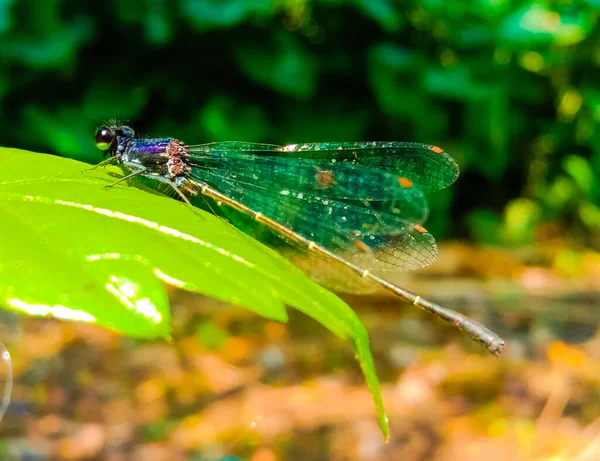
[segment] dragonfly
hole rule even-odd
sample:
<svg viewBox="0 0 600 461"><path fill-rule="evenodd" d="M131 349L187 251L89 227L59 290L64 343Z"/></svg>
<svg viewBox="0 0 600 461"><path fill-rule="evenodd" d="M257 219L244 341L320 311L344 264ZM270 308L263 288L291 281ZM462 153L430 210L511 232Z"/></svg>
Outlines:
<svg viewBox="0 0 600 461"><path fill-rule="evenodd" d="M293 144L283 146L245 142L218 142L190 145L174 138L137 138L134 130L127 125L112 124L96 129L95 144L108 158L96 166L112 163L121 164L128 173L112 185L140 176L167 185L189 206L193 197L204 197L218 204L225 218L242 229L241 217L254 224L268 228L277 235L309 253L317 255L348 269L362 279L371 281L409 303L432 314L460 330L498 357L504 349L504 342L497 334L461 313L434 303L385 279L381 273L413 270L430 264L438 257L435 239L422 225L429 213L425 193L445 188L458 178L458 166L449 154L437 146L407 142L328 142Z"/></svg>

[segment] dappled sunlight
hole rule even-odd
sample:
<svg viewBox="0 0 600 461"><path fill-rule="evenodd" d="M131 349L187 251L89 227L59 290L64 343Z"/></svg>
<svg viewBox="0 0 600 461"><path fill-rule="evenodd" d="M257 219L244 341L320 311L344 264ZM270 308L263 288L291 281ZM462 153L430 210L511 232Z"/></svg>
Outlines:
<svg viewBox="0 0 600 461"><path fill-rule="evenodd" d="M96 321L95 317L85 311L71 308L61 305L55 305L51 306L42 304L33 303L29 303L23 300L16 298L10 298L6 300L10 307L27 315L41 317L53 317L64 320L76 321L92 323Z"/></svg>
<svg viewBox="0 0 600 461"><path fill-rule="evenodd" d="M149 297L139 296L140 288L137 284L127 279L114 276L111 276L110 281L106 283L105 287L108 292L116 297L123 306L132 311L148 319L157 324L161 323L163 319L162 315Z"/></svg>

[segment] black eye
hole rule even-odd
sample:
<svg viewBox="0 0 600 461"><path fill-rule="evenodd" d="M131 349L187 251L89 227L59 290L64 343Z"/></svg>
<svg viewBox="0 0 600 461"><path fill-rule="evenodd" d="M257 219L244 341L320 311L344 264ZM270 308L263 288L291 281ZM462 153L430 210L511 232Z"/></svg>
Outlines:
<svg viewBox="0 0 600 461"><path fill-rule="evenodd" d="M135 135L133 129L128 126L119 126L115 131L116 135L120 137L131 138Z"/></svg>
<svg viewBox="0 0 600 461"><path fill-rule="evenodd" d="M97 130L94 138L96 146L101 150L105 151L109 149L113 141L115 136L114 131L106 127L102 127Z"/></svg>

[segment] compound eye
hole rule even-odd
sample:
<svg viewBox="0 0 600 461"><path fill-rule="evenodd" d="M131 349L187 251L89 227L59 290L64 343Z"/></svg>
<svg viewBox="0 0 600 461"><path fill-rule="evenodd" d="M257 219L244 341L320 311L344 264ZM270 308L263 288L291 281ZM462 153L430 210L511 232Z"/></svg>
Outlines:
<svg viewBox="0 0 600 461"><path fill-rule="evenodd" d="M133 138L134 136L134 130L128 126L119 126L115 131L117 136L127 138Z"/></svg>
<svg viewBox="0 0 600 461"><path fill-rule="evenodd" d="M105 127L102 127L97 130L94 138L96 147L103 151L105 151L109 149L114 139L115 135L113 130Z"/></svg>

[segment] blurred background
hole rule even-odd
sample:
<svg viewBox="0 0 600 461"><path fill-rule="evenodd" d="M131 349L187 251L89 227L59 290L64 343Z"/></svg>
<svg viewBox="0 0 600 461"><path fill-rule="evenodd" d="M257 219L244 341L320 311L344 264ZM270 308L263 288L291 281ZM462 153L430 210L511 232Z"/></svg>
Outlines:
<svg viewBox="0 0 600 461"><path fill-rule="evenodd" d="M87 326L18 319L2 312L2 337L13 356L15 388L11 409L0 424L0 459L139 460L478 460L600 460L600 253L600 136L595 129L600 117L600 1L432 0L110 0L104 3L61 0L0 0L0 144L98 163L103 155L93 146L94 129L111 119L127 122L143 135L176 137L190 143L232 140L283 143L310 141L395 140L437 144L452 154L461 167L461 177L450 189L432 195L427 227L440 241L440 259L430 268L395 278L406 287L477 318L503 335L509 344L503 359L493 359L450 329L383 294L367 297L345 296L368 328L392 428L392 441L386 445L378 430L373 406L349 347L311 320L292 312L289 325L280 325L206 298L173 291L174 329L172 344L133 341Z"/></svg>

